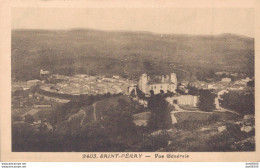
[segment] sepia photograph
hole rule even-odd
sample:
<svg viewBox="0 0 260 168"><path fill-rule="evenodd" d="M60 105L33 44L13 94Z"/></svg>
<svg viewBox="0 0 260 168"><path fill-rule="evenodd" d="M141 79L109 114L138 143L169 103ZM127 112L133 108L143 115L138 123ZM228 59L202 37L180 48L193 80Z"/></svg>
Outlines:
<svg viewBox="0 0 260 168"><path fill-rule="evenodd" d="M257 103L259 91L257 87L259 71L259 25L257 21L260 15L260 2L251 0L246 3L237 3L232 0L219 1L215 0L208 2L201 0L199 4L178 3L141 0L127 3L119 0L97 1L88 0L84 1L23 1L14 0L0 2L0 7L7 11L0 11L1 78L0 86L1 134L0 160L18 162L22 161L109 162L217 162L221 161L252 162L259 161L259 123L257 111L260 107Z"/></svg>
<svg viewBox="0 0 260 168"><path fill-rule="evenodd" d="M255 151L255 109L254 44L254 9L184 9L108 9L44 8L12 8L11 37L11 96L12 152L159 152L220 152Z"/></svg>
<svg viewBox="0 0 260 168"><path fill-rule="evenodd" d="M89 8L12 8L11 33L11 110L12 152L222 152L255 151L255 110L254 35L254 9L232 9L226 8L204 9L170 9L135 9L111 8L107 9Z"/></svg>

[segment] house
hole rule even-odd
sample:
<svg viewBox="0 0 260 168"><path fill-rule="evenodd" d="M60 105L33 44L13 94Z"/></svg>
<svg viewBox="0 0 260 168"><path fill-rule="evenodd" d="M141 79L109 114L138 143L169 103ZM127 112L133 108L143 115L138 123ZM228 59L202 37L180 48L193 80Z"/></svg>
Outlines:
<svg viewBox="0 0 260 168"><path fill-rule="evenodd" d="M237 86L235 85L231 87L230 86L229 90L243 90L245 88L242 86Z"/></svg>
<svg viewBox="0 0 260 168"><path fill-rule="evenodd" d="M101 80L108 82L114 82L114 79L110 78L104 78Z"/></svg>
<svg viewBox="0 0 260 168"><path fill-rule="evenodd" d="M181 86L188 87L189 81L184 80L180 82Z"/></svg>
<svg viewBox="0 0 260 168"><path fill-rule="evenodd" d="M49 71L45 71L42 69L40 69L40 77L48 77L50 73Z"/></svg>
<svg viewBox="0 0 260 168"><path fill-rule="evenodd" d="M153 90L154 94L158 94L162 91L165 93L169 91L174 93L177 88L177 78L175 73L171 73L169 77L169 75L163 76L165 75L160 76L156 76L152 77L148 76L145 72L144 74L142 74L139 80L138 86L139 88L144 94L149 95L151 90L152 92Z"/></svg>
<svg viewBox="0 0 260 168"><path fill-rule="evenodd" d="M234 85L241 86L247 86L247 81L241 80L237 81L236 82L235 80Z"/></svg>
<svg viewBox="0 0 260 168"><path fill-rule="evenodd" d="M215 88L213 84L208 84L208 89L214 89Z"/></svg>
<svg viewBox="0 0 260 168"><path fill-rule="evenodd" d="M190 81L188 85L192 87L194 87L200 89L208 89L208 83L203 81L195 80L191 82Z"/></svg>
<svg viewBox="0 0 260 168"><path fill-rule="evenodd" d="M231 78L222 78L221 81L224 82L231 82Z"/></svg>
<svg viewBox="0 0 260 168"><path fill-rule="evenodd" d="M128 93L130 96L133 91L135 96L136 94L137 96L136 87L137 86L129 86L128 89Z"/></svg>
<svg viewBox="0 0 260 168"><path fill-rule="evenodd" d="M53 129L52 125L48 122L45 121L45 122L41 124L41 128L40 126L41 131L50 132L54 131L53 130Z"/></svg>
<svg viewBox="0 0 260 168"><path fill-rule="evenodd" d="M215 75L221 76L222 75L226 75L226 72L215 72Z"/></svg>
<svg viewBox="0 0 260 168"><path fill-rule="evenodd" d="M120 77L121 76L113 75L113 77L111 78L115 79L119 79Z"/></svg>
<svg viewBox="0 0 260 168"><path fill-rule="evenodd" d="M179 95L181 96L173 97L169 97L165 100L171 104L174 104L185 105L193 107L197 107L198 103L199 99L198 101L198 96L188 95Z"/></svg>
<svg viewBox="0 0 260 168"><path fill-rule="evenodd" d="M12 90L11 88L12 92L13 95L16 91L24 91L23 87L19 86L12 86Z"/></svg>
<svg viewBox="0 0 260 168"><path fill-rule="evenodd" d="M50 104L36 104L35 103L34 108L49 108L53 106Z"/></svg>
<svg viewBox="0 0 260 168"><path fill-rule="evenodd" d="M218 97L219 97L224 94L230 92L227 90L223 90L225 89L218 91L217 93Z"/></svg>
<svg viewBox="0 0 260 168"><path fill-rule="evenodd" d="M42 82L40 80L34 79L36 80L31 80L27 81L27 85L30 87L35 86L40 84Z"/></svg>

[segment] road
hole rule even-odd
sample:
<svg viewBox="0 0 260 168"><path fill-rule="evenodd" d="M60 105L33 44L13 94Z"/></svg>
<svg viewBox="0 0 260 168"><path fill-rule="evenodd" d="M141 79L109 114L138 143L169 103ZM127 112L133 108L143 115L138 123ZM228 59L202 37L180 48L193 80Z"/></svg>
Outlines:
<svg viewBox="0 0 260 168"><path fill-rule="evenodd" d="M187 112L187 113L191 112L202 113L208 114L212 113L211 114L215 112L211 112L197 111L191 111L185 110L181 108L180 108L178 104L170 103L173 107L174 105L175 110L173 111L171 111L171 115L172 123L173 124L177 123L177 120L174 114L180 112ZM213 110L216 112L221 112L226 113L228 112L238 115L240 114L234 111L230 110L220 107L220 109L218 110Z"/></svg>
<svg viewBox="0 0 260 168"><path fill-rule="evenodd" d="M94 112L93 113L94 117L94 121L96 121L96 106L97 102L96 102L94 103L93 104Z"/></svg>

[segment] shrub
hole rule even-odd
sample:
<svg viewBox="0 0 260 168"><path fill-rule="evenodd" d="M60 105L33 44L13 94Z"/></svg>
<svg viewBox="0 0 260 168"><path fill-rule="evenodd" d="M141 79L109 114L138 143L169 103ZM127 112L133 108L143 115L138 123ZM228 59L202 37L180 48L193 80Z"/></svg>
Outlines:
<svg viewBox="0 0 260 168"><path fill-rule="evenodd" d="M25 120L24 121L28 123L33 123L34 121L34 119L32 115L28 114L25 116Z"/></svg>

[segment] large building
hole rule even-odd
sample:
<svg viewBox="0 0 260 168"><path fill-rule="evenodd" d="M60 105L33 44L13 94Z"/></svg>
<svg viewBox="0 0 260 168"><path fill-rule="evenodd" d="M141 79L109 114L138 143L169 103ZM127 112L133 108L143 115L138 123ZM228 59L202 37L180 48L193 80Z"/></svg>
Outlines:
<svg viewBox="0 0 260 168"><path fill-rule="evenodd" d="M40 77L47 77L51 74L50 73L49 71L45 71L42 69L40 69Z"/></svg>
<svg viewBox="0 0 260 168"><path fill-rule="evenodd" d="M198 106L198 102L199 102L198 96L188 95L179 95L181 96L171 97L166 98L166 101L172 105L175 104L184 105L192 107L196 107Z"/></svg>
<svg viewBox="0 0 260 168"><path fill-rule="evenodd" d="M165 75L159 76L155 76L151 78L151 77L144 73L145 74L142 74L139 80L138 86L140 90L144 93L149 95L151 90L155 92L153 93L156 94L160 93L161 89L164 93L167 93L167 91L174 92L176 91L177 87L177 78L175 73L171 73L170 75L163 76Z"/></svg>

